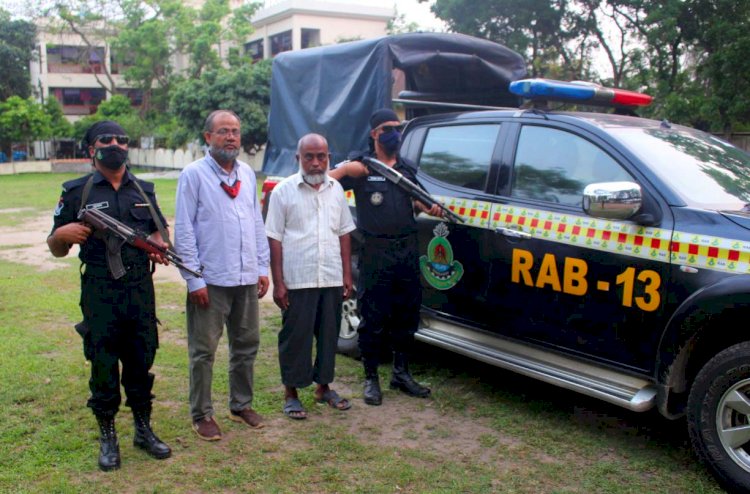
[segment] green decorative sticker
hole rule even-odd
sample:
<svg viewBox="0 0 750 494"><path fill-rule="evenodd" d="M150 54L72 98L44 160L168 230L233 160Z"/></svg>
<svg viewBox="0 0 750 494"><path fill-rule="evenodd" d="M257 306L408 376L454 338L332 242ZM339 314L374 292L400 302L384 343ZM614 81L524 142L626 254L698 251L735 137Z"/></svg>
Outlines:
<svg viewBox="0 0 750 494"><path fill-rule="evenodd" d="M439 290L446 290L455 286L461 278L464 272L464 269L461 263L453 260L453 249L447 238L449 231L445 223L442 222L437 225L433 231L435 235L428 245L427 250L427 255L420 256L420 269L422 274L428 283L433 287Z"/></svg>

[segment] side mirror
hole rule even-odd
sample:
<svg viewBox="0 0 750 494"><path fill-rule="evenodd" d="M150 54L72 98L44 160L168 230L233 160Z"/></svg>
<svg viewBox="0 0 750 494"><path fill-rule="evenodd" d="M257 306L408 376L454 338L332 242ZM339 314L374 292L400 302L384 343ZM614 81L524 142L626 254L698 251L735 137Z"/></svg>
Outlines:
<svg viewBox="0 0 750 494"><path fill-rule="evenodd" d="M585 212L590 216L607 219L622 220L631 219L641 208L643 203L641 187L633 182L605 182L591 184L585 187L583 193L582 205Z"/></svg>

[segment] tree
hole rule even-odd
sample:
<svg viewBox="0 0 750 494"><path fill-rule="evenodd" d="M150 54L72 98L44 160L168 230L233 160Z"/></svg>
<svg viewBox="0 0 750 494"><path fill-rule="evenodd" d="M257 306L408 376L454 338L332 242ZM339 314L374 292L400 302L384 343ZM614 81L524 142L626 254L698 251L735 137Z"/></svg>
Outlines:
<svg viewBox="0 0 750 494"><path fill-rule="evenodd" d="M544 0L437 0L431 9L437 17L446 22L450 31L458 32L488 39L503 44L527 57L529 61L529 74L534 77L546 76L552 71L559 72L563 70L568 77L577 78L587 69L583 62L588 59L580 54L587 51L589 43L587 38L579 33L580 23L566 8L569 2ZM572 44L577 38L579 43Z"/></svg>
<svg viewBox="0 0 750 494"><path fill-rule="evenodd" d="M231 10L228 0L205 0L198 11L178 0L57 0L48 15L57 14L64 24L57 23L57 30L72 30L79 35L90 51L106 44L112 48L112 66L105 64L101 78L97 77L102 87L114 94L116 90L116 80L112 77L113 69L122 74L129 85L142 91L141 117L150 115L163 116L166 111L172 86L182 78L174 63L175 58L186 54L190 60L190 66L184 75L188 78L199 77L204 70L215 70L222 66L220 51L223 45L245 38L252 29L250 18L260 5L256 2Z"/></svg>
<svg viewBox="0 0 750 494"><path fill-rule="evenodd" d="M242 137L243 149L249 153L257 152L267 140L267 120L270 98L271 60L264 60L254 64L248 64L232 70L223 69L203 73L200 78L186 81L174 90L171 101L171 111L184 126L177 140L179 145L201 137L205 119L211 111L218 109L230 109L236 112L242 121Z"/></svg>
<svg viewBox="0 0 750 494"><path fill-rule="evenodd" d="M52 156L57 156L58 150L58 140L62 138L68 138L73 136L73 126L65 117L61 105L55 97L50 97L44 104L44 110L49 118L48 134L42 138L51 139L52 151Z"/></svg>
<svg viewBox="0 0 750 494"><path fill-rule="evenodd" d="M8 12L0 7L0 58L3 62L2 76L0 80L0 101L3 101L14 95L24 98L29 97L31 93L29 69L30 64L33 59L34 49L34 41L36 37L36 27L32 23L21 20L12 20Z"/></svg>
<svg viewBox="0 0 750 494"><path fill-rule="evenodd" d="M750 24L750 3L742 0L690 0L686 2L687 18L690 22L686 35L702 55L696 66L696 75L699 83L705 90L705 101L701 109L701 116L707 121L711 122L711 130L729 134L735 126L750 124L750 60L747 55L750 50L750 34L747 29Z"/></svg>
<svg viewBox="0 0 750 494"><path fill-rule="evenodd" d="M42 105L29 98L25 99L18 96L11 96L4 102L0 103L0 144L4 153L12 158L12 145L16 143L25 143L27 156L30 156L30 143L35 140L42 139L49 135L50 118L46 113Z"/></svg>
<svg viewBox="0 0 750 494"><path fill-rule="evenodd" d="M99 105L96 113L85 117L79 120L74 123L74 135L77 140L82 140L89 127L96 122L102 120L112 120L121 125L133 142L132 146L135 146L139 139L148 133L145 122L138 114L137 110L133 108L130 101L125 95L113 95L109 100L103 102Z"/></svg>
<svg viewBox="0 0 750 494"><path fill-rule="evenodd" d="M655 97L655 104L640 111L643 115L667 119L703 129L728 133L733 129L746 128L750 125L750 59L746 55L750 49L750 2L739 0L437 0L431 10L447 23L451 31L461 32L497 41L525 55L529 61L529 72L531 76L570 79L596 79L605 85L645 91ZM603 53L612 74L596 77L592 70L591 62L597 52Z"/></svg>
<svg viewBox="0 0 750 494"><path fill-rule="evenodd" d="M191 62L184 76L188 79L199 78L204 71L217 70L223 66L221 58L222 46L245 39L252 30L251 17L260 4L251 3L232 10L228 0L206 0L198 10L185 6L181 0L151 0L146 2L131 0L124 10L126 21L114 44L115 50L128 57L129 62L124 71L126 80L144 92L143 114L151 110L158 114L166 111L172 87L182 79L171 62L179 54L186 54Z"/></svg>
<svg viewBox="0 0 750 494"><path fill-rule="evenodd" d="M113 76L110 64L105 61L106 52L104 48L109 45L116 36L117 30L120 23L120 10L117 0L56 0L52 7L44 10L42 14L45 20L45 29L54 32L63 33L71 31L79 36L84 45L85 49L79 51L79 64L88 66L92 60L100 60L97 69L91 72L99 84L105 91L112 93L116 90L116 82Z"/></svg>

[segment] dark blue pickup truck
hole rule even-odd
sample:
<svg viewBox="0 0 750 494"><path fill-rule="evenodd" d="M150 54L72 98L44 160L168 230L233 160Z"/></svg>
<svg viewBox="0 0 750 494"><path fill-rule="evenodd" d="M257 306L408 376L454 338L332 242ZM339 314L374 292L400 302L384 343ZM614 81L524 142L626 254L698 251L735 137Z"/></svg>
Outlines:
<svg viewBox="0 0 750 494"><path fill-rule="evenodd" d="M581 92L594 91L596 96L578 104L602 104L609 97L618 111L568 112L549 109L572 85L553 81L524 80L522 71L508 70L509 79L499 90L503 98L518 97L518 104L502 109L472 109L483 101L460 101L464 110L439 113L430 109L463 90L456 78L448 92L405 86L422 103L393 98L407 109L420 107L424 113L408 119L400 153L419 164L418 180L426 191L461 216L464 222L450 222L422 215L418 218L423 292L422 320L417 339L638 412L656 408L668 420L687 416L688 433L697 454L727 490L750 492L750 334L741 329L750 312L750 155L713 136L671 123L623 115L649 98L635 93L619 92L580 84ZM352 349L356 340L356 301L350 301L342 325L341 350ZM328 115L331 120L353 118L342 108ZM324 125L296 130L329 134ZM425 74L431 70L428 56L424 56ZM548 104L519 104L543 100Z"/></svg>

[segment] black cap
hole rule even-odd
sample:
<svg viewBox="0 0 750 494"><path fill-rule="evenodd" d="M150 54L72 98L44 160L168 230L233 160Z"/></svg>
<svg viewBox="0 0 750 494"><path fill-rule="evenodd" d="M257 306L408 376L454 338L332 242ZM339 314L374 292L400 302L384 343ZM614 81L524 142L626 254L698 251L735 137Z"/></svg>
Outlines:
<svg viewBox="0 0 750 494"><path fill-rule="evenodd" d="M127 135L124 129L116 122L109 120L104 120L96 123L91 126L86 133L83 139L83 146L92 146L96 141L97 137L105 134L120 135Z"/></svg>
<svg viewBox="0 0 750 494"><path fill-rule="evenodd" d="M392 109L386 108L382 108L374 112L370 118L370 123L371 129L374 129L381 125L382 123L392 121L400 121L400 120L396 113Z"/></svg>

